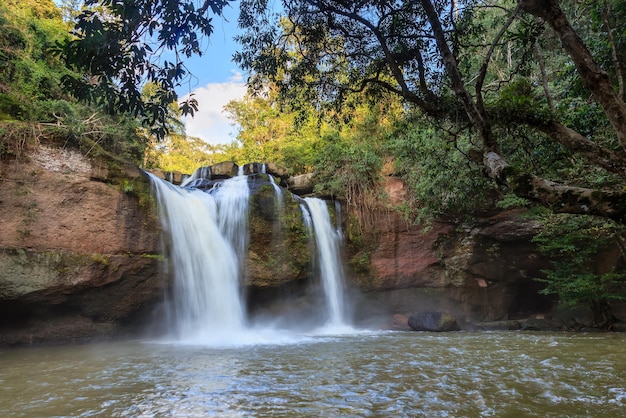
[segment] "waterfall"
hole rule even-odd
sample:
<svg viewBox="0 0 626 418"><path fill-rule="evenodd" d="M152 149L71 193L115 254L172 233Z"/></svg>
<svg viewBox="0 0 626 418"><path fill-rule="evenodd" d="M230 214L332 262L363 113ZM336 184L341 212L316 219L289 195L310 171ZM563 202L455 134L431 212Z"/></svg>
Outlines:
<svg viewBox="0 0 626 418"><path fill-rule="evenodd" d="M173 300L173 311L174 325L178 338L189 341L204 341L208 339L228 338L244 329L245 314L239 288L242 268L242 253L246 248L246 228L248 189L246 177L240 176L224 181L210 193L197 190L180 188L151 176L161 214L161 220L164 230L170 235L169 261L174 275Z"/></svg>
<svg viewBox="0 0 626 418"><path fill-rule="evenodd" d="M248 224L247 219L248 209L249 191L247 177L240 172L237 176L219 183L212 193L215 197L218 211L217 216L221 233L226 237L234 251L238 262L238 270L240 278L244 276L244 265L245 257L248 246Z"/></svg>
<svg viewBox="0 0 626 418"><path fill-rule="evenodd" d="M341 233L339 228L333 228L326 202L317 198L306 197L305 201L309 211L310 219L315 238L317 248L319 269L328 311L328 326L335 327L346 325L346 307L344 295L344 275L340 253L341 243Z"/></svg>
<svg viewBox="0 0 626 418"><path fill-rule="evenodd" d="M250 241L248 215L250 195L249 178L240 166L237 176L219 181L210 180L210 168L206 167L194 174L195 178L184 187L179 187L150 175L159 208L162 227L169 239L167 245L169 266L174 278L168 305L173 333L177 341L213 345L247 344L262 341L274 343L286 337L291 340L293 334L284 334L271 324L279 322L280 318L262 323L248 318L242 292ZM314 198L306 198L300 207L303 220L315 242L310 240L311 254L317 249L317 262L326 302L320 306L326 313L327 322L320 333L353 332L347 329L342 262L340 258L341 229L332 225L325 201ZM283 191L269 175L269 181L274 188L278 218L272 234L272 240L283 240L281 224Z"/></svg>

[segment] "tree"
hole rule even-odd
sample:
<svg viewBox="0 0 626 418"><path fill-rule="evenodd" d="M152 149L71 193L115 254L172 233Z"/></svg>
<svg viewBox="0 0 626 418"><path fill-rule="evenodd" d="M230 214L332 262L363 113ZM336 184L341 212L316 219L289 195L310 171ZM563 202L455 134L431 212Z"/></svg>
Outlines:
<svg viewBox="0 0 626 418"><path fill-rule="evenodd" d="M141 117L143 122L159 137L163 137L167 131L167 107L178 99L175 88L185 82L189 74L183 60L193 55L202 55L202 37L209 37L213 31L212 16L220 16L225 6L233 0L86 0L84 10L77 16L72 39L62 45L60 50L66 61L80 75L64 77L64 84L78 97L102 105L111 113L129 113ZM142 101L142 87L147 81L161 87L150 103ZM193 114L197 107L196 100L192 98L181 103L182 114Z"/></svg>
<svg viewBox="0 0 626 418"><path fill-rule="evenodd" d="M499 185L521 197L548 207L557 212L599 215L626 223L626 193L623 188L626 175L626 107L605 70L600 67L568 19L558 0L535 1L531 0L484 2L470 1L376 1L284 0L283 4L290 26L279 26L271 15L263 12L267 2L260 0L243 1L240 24L249 29L240 39L244 50L236 57L244 67L265 78L279 73L284 91L300 88L314 89L320 101L341 101L348 92L363 91L375 94L381 90L391 91L432 118L447 121L475 138L477 146L467 154L483 165L485 173ZM584 91L590 93L601 108L612 134L609 142L599 141L567 124L567 117L550 107L550 79L536 88L531 83L523 84L531 66L539 42L554 35L563 47L556 51L573 64ZM536 174L534 167L510 164L499 131L499 120L528 130L535 136L546 138L566 151L585 160L587 164L619 178L611 187L586 187L573 183L558 182ZM487 8L500 28L483 32L473 19ZM499 53L511 63L503 78L491 71ZM487 32L491 38L480 39Z"/></svg>
<svg viewBox="0 0 626 418"><path fill-rule="evenodd" d="M623 238L620 234L621 228L611 221L589 216L573 216L565 214L545 214L541 220L543 228L533 239L538 245L541 252L550 257L552 264L551 269L544 271L546 277L538 280L547 284L540 293L548 295L553 294L558 295L560 304L564 306L587 306L593 316L593 325L603 328L610 328L615 320L611 310L611 302L624 300L624 273L611 268L613 263L593 262L603 257L597 257L604 252L610 254L609 248L619 248L619 256L625 257Z"/></svg>

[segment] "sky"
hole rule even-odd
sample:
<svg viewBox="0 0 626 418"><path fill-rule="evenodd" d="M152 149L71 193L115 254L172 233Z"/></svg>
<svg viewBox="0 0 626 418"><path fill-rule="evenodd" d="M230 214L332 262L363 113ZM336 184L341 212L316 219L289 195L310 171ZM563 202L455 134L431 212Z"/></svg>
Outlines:
<svg viewBox="0 0 626 418"><path fill-rule="evenodd" d="M243 73L232 60L232 56L240 46L232 38L238 33L237 20L239 5L239 1L235 1L225 8L223 17L215 17L213 21L214 31L210 38L204 41L206 45L204 53L201 57L193 57L185 61L186 66L193 75L191 81L176 90L182 101L192 92L198 102L199 110L191 117L184 117L187 134L191 136L198 137L212 144L226 144L232 142L235 138L237 129L222 109L229 101L242 98L246 90L245 81Z"/></svg>

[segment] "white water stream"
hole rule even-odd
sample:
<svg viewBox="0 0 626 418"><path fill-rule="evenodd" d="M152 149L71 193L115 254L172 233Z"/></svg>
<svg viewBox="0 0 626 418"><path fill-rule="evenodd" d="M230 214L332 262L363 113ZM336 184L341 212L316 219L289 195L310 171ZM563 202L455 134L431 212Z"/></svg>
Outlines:
<svg viewBox="0 0 626 418"><path fill-rule="evenodd" d="M304 199L309 210L317 247L319 268L328 310L328 327L342 327L347 325L346 314L346 307L344 295L344 275L340 251L341 243L341 234L338 228L333 227L326 202L320 199L308 197Z"/></svg>
<svg viewBox="0 0 626 418"><path fill-rule="evenodd" d="M173 299L172 303L175 332L179 339L187 341L221 338L243 330L245 316L239 288L241 265L238 255L242 245L241 230L230 223L244 222L240 218L246 214L232 208L248 197L240 193L231 196L228 191L242 184L238 177L224 183L221 190L214 194L180 188L155 178L153 180L161 213L162 226L170 237L169 254L170 267L174 275Z"/></svg>

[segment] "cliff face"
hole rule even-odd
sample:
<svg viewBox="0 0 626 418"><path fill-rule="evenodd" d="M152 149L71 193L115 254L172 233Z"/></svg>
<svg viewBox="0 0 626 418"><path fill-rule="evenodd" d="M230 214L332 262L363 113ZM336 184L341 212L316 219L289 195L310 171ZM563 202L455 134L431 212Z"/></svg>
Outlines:
<svg viewBox="0 0 626 418"><path fill-rule="evenodd" d="M356 275L359 287L366 291L364 310L369 306L384 306L389 314L407 314L429 311L441 311L453 314L462 322L468 323L503 320L548 312L553 304L550 298L537 294L541 287L533 278L542 277L541 270L548 267L547 261L541 257L532 241L536 225L524 221L515 211L480 220L471 226L459 226L443 223L435 223L427 228L407 225L394 214L387 222L378 223L380 238L374 245L368 255L371 270L366 274ZM362 252L355 254L356 258L365 256Z"/></svg>
<svg viewBox="0 0 626 418"><path fill-rule="evenodd" d="M541 270L548 268L547 260L541 257L531 239L537 231L537 225L525 219L516 211L503 212L491 217L477 220L471 225L455 225L438 221L428 226L407 225L396 212L391 211L377 215L375 242L368 248L355 253L351 259L367 259L369 263L362 274L356 274L358 286L366 292L361 307L368 316L368 307L380 307L371 314L387 316L396 314L401 327L406 326L408 316L413 313L433 311L452 313L463 323L505 320L549 311L553 301L537 293L542 286L532 278L542 277ZM399 205L404 199L404 186L398 179L387 178L386 190L394 205Z"/></svg>
<svg viewBox="0 0 626 418"><path fill-rule="evenodd" d="M541 255L532 239L539 230L539 226L524 215L524 210L510 210L476 220L469 224L455 224L435 222L427 227L408 225L393 210L376 214L374 241L366 248L359 247L350 254L356 284L365 292L359 307L362 316L377 315L388 317L395 315L393 326L406 327L408 316L426 312L445 312L453 315L468 328L479 322L502 321L532 317L548 318L554 314L555 298L538 294L544 285L534 279L545 277L544 271L551 267L549 261ZM398 205L403 201L404 191L402 181L388 177L386 188L392 204ZM618 265L622 256L617 246L598 255L599 262L607 269ZM591 320L589 313L573 312L572 317L560 319L585 323ZM614 303L612 307L615 316L622 321L626 319L624 304Z"/></svg>
<svg viewBox="0 0 626 418"><path fill-rule="evenodd" d="M2 184L0 191L0 312L0 345L84 341L124 332L142 313L146 306L160 300L165 283L160 264L158 228L150 206L147 181L138 169L112 160L86 157L75 151L39 145L25 161L3 161L0 165Z"/></svg>

